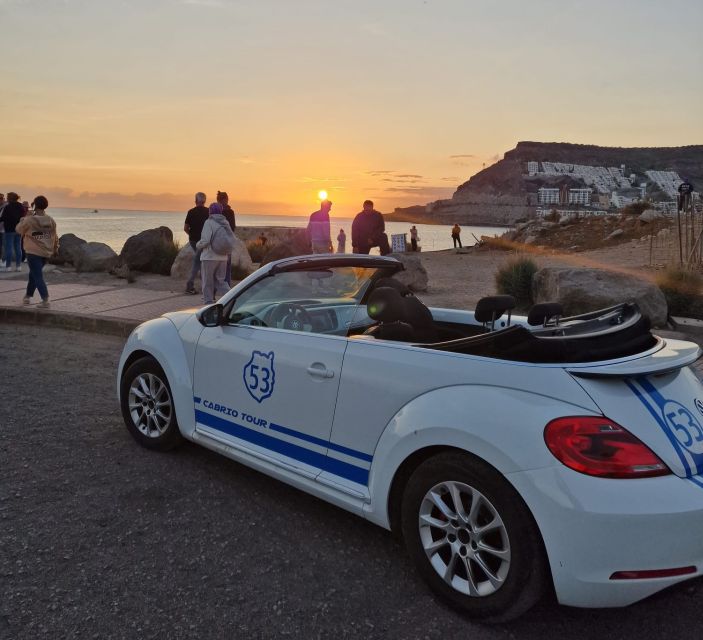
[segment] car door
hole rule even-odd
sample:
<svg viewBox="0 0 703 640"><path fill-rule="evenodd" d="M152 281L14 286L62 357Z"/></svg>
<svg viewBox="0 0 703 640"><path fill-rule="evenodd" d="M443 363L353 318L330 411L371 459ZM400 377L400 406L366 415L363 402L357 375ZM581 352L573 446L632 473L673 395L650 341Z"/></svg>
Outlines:
<svg viewBox="0 0 703 640"><path fill-rule="evenodd" d="M194 370L194 401L197 431L233 447L277 463L308 477L314 477L328 465L326 454L333 420L344 353L347 346L346 329L358 302L353 297L343 296L326 269L320 278L311 277L311 272L273 275L256 284L237 298L229 314L229 323L223 326L205 328L197 346Z"/></svg>

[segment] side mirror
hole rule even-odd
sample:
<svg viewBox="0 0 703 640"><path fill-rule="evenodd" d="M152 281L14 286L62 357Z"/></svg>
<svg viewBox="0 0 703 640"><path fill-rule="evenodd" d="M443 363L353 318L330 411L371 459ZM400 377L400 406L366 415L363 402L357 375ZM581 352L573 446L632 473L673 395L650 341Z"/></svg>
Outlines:
<svg viewBox="0 0 703 640"><path fill-rule="evenodd" d="M215 303L217 304L210 305L198 311L197 314L198 319L201 324L206 327L216 327L223 324L224 314L223 304Z"/></svg>

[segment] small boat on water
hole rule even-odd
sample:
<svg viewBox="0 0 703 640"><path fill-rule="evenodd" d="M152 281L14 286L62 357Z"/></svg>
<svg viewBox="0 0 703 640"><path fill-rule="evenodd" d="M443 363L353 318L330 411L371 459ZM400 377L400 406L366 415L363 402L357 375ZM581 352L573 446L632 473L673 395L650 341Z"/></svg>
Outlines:
<svg viewBox="0 0 703 640"><path fill-rule="evenodd" d="M91 212L93 213L97 213L100 212L96 209L95 209Z"/></svg>

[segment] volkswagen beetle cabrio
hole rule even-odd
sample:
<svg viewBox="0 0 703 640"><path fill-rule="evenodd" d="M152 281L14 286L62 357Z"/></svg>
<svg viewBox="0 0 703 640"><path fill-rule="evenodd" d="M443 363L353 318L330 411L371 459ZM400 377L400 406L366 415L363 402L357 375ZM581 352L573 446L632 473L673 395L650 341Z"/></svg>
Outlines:
<svg viewBox="0 0 703 640"><path fill-rule="evenodd" d="M653 336L636 305L627 303L585 315L564 318L558 303L535 305L526 316L513 316L510 296L484 297L474 310L427 308L403 283L403 264L393 258L356 255L320 255L291 258L268 264L238 284L217 303L198 310L170 313L138 326L127 341L119 363L118 394L125 425L141 446L168 451L186 438L400 534L419 573L438 596L473 618L496 622L515 618L530 608L551 585L560 603L582 607L616 607L631 604L679 581L699 576L703 567L703 388L689 366L700 356L697 345Z"/></svg>

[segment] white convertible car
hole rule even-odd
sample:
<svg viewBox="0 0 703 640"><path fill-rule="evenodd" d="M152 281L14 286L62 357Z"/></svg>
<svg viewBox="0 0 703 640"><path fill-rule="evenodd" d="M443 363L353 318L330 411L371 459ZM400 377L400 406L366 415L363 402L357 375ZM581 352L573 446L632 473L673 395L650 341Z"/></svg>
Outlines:
<svg viewBox="0 0 703 640"><path fill-rule="evenodd" d="M185 437L401 534L419 573L446 602L485 622L506 620L524 613L552 583L560 603L583 607L627 606L674 583L700 575L703 567L703 388L689 366L700 356L697 345L654 337L636 306L630 303L567 319L556 304L535 305L527 317L512 317L510 296L483 298L474 310L428 309L401 284L403 265L391 257L321 255L286 259L264 266L235 287L216 304L195 311L173 312L138 326L127 341L119 364L118 391L124 420L134 438L149 449L169 450Z"/></svg>

